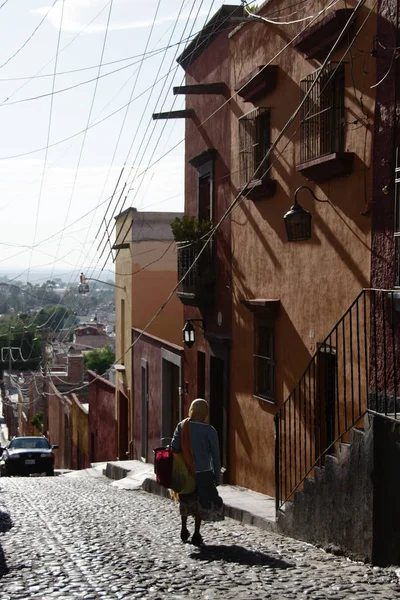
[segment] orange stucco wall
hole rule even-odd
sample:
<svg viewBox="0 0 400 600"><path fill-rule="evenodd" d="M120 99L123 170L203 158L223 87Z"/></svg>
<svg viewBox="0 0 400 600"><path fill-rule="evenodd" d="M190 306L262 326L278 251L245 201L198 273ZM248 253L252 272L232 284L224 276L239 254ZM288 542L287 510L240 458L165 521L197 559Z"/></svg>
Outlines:
<svg viewBox="0 0 400 600"><path fill-rule="evenodd" d="M371 166L374 93L369 87L375 83L374 60L365 61L365 53L353 51L353 57L347 56L345 70L345 151L356 153L351 175L316 185L297 172L296 165L300 163L299 116L273 152L271 176L278 182L275 196L255 202L244 198L235 209L232 221L232 262L235 266L233 282L233 324L231 354L231 390L230 423L231 482L274 495L274 438L273 415L296 383L316 349L363 287L370 285L371 241L368 205L371 200L372 172ZM236 117L258 106L271 108L272 142L276 137L300 102L299 81L321 65L317 60L306 60L295 48L288 48L272 62L279 65L278 83L275 89L255 105L235 97L232 124L232 180L238 170L238 127ZM281 304L275 330L276 392L275 404L269 404L253 396L253 315L241 303L246 298L279 299ZM238 29L231 38L231 88L258 66L265 64L300 30L298 25L279 27L253 23ZM329 199L329 203L317 203L306 190L300 192L298 200L304 208L312 213L312 239L306 242L288 243L282 217L293 203L295 189L301 185L309 185L320 199ZM367 53L374 35L376 20L373 13L360 33L356 46ZM323 6L322 2L307 3L307 14L316 14ZM356 28L360 27L369 11L369 6L362 9L357 17ZM347 44L342 44L331 59L337 61L342 57ZM278 3L270 2L265 8L265 13L278 8ZM348 2L347 7L354 7L356 2ZM338 3L335 8L343 8L345 3Z"/></svg>
<svg viewBox="0 0 400 600"><path fill-rule="evenodd" d="M177 282L177 259L175 243L168 241L152 241L135 242L132 249L132 303L132 327L142 329L147 325L173 290ZM177 344L181 344L183 321L183 306L175 294L147 330L148 333L166 341Z"/></svg>

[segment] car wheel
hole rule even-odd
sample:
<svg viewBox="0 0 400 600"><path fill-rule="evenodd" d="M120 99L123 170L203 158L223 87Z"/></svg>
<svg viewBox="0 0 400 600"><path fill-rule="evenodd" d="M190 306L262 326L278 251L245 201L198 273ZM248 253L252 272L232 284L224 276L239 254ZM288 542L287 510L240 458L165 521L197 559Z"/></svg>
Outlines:
<svg viewBox="0 0 400 600"><path fill-rule="evenodd" d="M47 476L54 476L54 469L52 469L48 471L46 473Z"/></svg>

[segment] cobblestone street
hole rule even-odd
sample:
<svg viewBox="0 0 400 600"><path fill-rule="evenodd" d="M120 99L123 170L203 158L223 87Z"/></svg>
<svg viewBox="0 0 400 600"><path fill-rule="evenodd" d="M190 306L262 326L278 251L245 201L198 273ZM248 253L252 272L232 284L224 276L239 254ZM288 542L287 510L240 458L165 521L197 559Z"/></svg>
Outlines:
<svg viewBox="0 0 400 600"><path fill-rule="evenodd" d="M304 543L282 537L227 519L223 523L205 525L202 531L206 546L200 549L180 541L178 508L170 501L141 491L135 492L115 489L106 478L92 478L83 473L47 478L1 478L0 486L0 600L19 600L31 598L68 600L77 599L200 599L296 599L368 600L400 598L400 589L395 569L380 569L331 555Z"/></svg>

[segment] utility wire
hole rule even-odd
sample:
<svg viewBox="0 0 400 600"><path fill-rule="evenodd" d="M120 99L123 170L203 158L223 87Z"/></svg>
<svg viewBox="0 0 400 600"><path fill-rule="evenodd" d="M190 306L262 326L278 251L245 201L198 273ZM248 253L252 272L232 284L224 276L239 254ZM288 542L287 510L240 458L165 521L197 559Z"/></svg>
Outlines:
<svg viewBox="0 0 400 600"><path fill-rule="evenodd" d="M73 44L76 39L102 14L109 4L111 0L108 0L101 10L97 13L95 17L80 30L66 45L59 49L58 54L53 56L38 72L27 81L16 89L8 98L8 100L11 98L27 85L29 84L31 80L43 71L47 66L53 62L53 60L58 59L59 54L60 54L72 44ZM54 77L54 70L53 75Z"/></svg>
<svg viewBox="0 0 400 600"><path fill-rule="evenodd" d="M138 165L136 169L135 176L137 173L141 162L144 158L146 152L157 126L157 122L153 122L153 127L150 136L147 137L147 142L139 159L138 158L140 147L134 162L138 159ZM153 149L149 162L153 159L155 152L167 125L167 121L165 121ZM143 183L144 179L143 177L140 181L135 193L132 203L134 202ZM158 110L162 111L168 96L170 88L169 88L162 104ZM205 22L207 22L214 4L214 1L210 6ZM166 79L165 81L156 103L156 108L166 83ZM147 136L147 132L150 126L150 122L149 122L143 137L143 139ZM173 109L176 99L176 95L175 97L172 106L169 111L170 114ZM120 209L122 211L126 203L127 196ZM201 9L202 3L201 3L196 16L196 20ZM207 39L209 40L213 33L211 30ZM176 52L171 62L171 63L175 61L177 52ZM194 54L198 46L198 41L193 51ZM116 205L114 213L118 210ZM103 268L106 266L108 258L106 261ZM132 173L133 164L130 171ZM182 84L184 79L184 75L181 83ZM126 216L124 221L126 220L127 216ZM114 224L114 229L116 225ZM124 224L122 226L123 229Z"/></svg>
<svg viewBox="0 0 400 600"><path fill-rule="evenodd" d="M135 59L141 59L144 57L146 59L152 58L178 45L184 44L197 35L200 32L195 32L189 37L179 42L163 47L154 49L147 52L111 61L103 62L103 67L117 64ZM0 78L0 82L17 81L33 80L37 79L53 77L53 73L44 74L5 78ZM65 71L57 71L57 77L64 75L68 75L89 70L98 69L99 64ZM135 61L132 65L137 64Z"/></svg>
<svg viewBox="0 0 400 600"><path fill-rule="evenodd" d="M123 174L125 168L129 159L130 154L134 143L138 134L139 129L141 125L141 118L134 134L127 154L117 182L116 189ZM103 221L105 225L106 235L109 237L107 229L108 229L106 218L108 211L110 208L114 197L115 191L114 191L103 217ZM179 17L182 11L184 3L182 1L178 14L177 18L175 21L175 25L170 37L170 42L171 40ZM151 97L152 92L155 88L151 88L149 98L148 98L144 109L142 113L142 118L146 110ZM163 59L159 66L159 68L155 79L156 81L159 74L166 56L165 52ZM96 238L99 234L101 229L101 224L95 236ZM194 6L194 1L192 7L189 14L189 19ZM98 250L101 245L104 235L98 246ZM122 188L121 195L122 195L125 189L126 188ZM171 70L171 67L168 72L168 74ZM183 36L182 33L181 40ZM186 30L186 23L185 28Z"/></svg>
<svg viewBox="0 0 400 600"><path fill-rule="evenodd" d="M32 33L26 40L5 62L0 65L0 69L7 65L10 61L20 53L34 36L38 30L44 22L51 11L54 7L58 0L54 0L53 4L50 7L47 11L42 19ZM4 5L0 6L0 7L0 10ZM51 76L53 75L48 75Z"/></svg>
<svg viewBox="0 0 400 600"><path fill-rule="evenodd" d="M158 137L149 161L151 163L157 147L164 131L166 126L165 122ZM151 135L148 139L147 143L138 162L140 166L141 159L142 160L149 145L150 140L154 133L156 128L156 123L154 123L153 128ZM209 34L205 40L203 40L202 44L206 45L208 41L214 32L212 29ZM137 196L139 190L143 182L144 178L141 178L138 188L135 192L134 201ZM120 209L120 213L122 211L125 205L127 200L127 195L124 200ZM131 167L130 172L131 173L135 165L135 161L136 161L138 157L138 152ZM118 201L116 205L111 218L113 217L117 210L120 201ZM104 269L110 257L110 253L109 253L104 263L103 269ZM198 47L199 38L194 49L193 48L192 54L194 54ZM126 214L124 220L121 226L122 230L128 217ZM132 179L135 180L139 169L139 165L136 169L134 178ZM212 8L213 4L212 4L206 18L206 23ZM116 221L112 228L110 236L116 227ZM100 258L102 257L106 247L105 245L101 254ZM124 242L127 236L127 231L124 236ZM165 99L162 105L160 111L165 103L166 99ZM146 136L149 125L148 126L144 135ZM123 197L121 193L119 200ZM117 251L116 257L119 253L119 249ZM229 16L225 21L225 22L229 20ZM149 170L147 169L143 172L145 173ZM174 106L175 99L173 104ZM157 107L158 100L156 105ZM171 107L170 113L172 109ZM197 14L196 17L197 20Z"/></svg>
<svg viewBox="0 0 400 600"><path fill-rule="evenodd" d="M39 197L37 203L36 217L35 222L33 240L33 245L35 244L40 210L41 199L47 163L49 145L50 139L52 120L54 96L51 96L47 132L47 142L46 146L44 163L42 173L42 175L39 192ZM57 42L57 47L54 68L54 75L52 84L52 88L54 91L55 84L57 67L63 20L65 0L62 0L62 5L59 28ZM30 269L32 258L32 251L31 253L29 267ZM29 270L28 275L29 277Z"/></svg>
<svg viewBox="0 0 400 600"><path fill-rule="evenodd" d="M136 176L137 179L142 176L145 172L156 164L169 153L196 132L201 128L213 117L233 99L240 93L241 89L239 89L224 102L195 128L180 141L176 144L166 153L152 163L143 171ZM314 20L320 16L325 11L338 2L338 0L332 0L332 2L323 9L307 24L305 28L296 35L269 61L263 67L259 72L259 73L263 71L285 51L303 32L311 26ZM134 179L129 182L129 187L134 183ZM125 236L121 243L125 242L126 236ZM117 250L116 258L118 255L119 251ZM115 228L115 223L113 229Z"/></svg>
<svg viewBox="0 0 400 600"><path fill-rule="evenodd" d="M322 75L323 69L326 65L332 54L336 49L343 37L350 27L359 11L365 3L366 0L359 0L359 1L353 13L345 25L325 61L312 85L305 95L295 111L291 116L266 154L263 160L249 181L252 180L268 158L272 151L283 136L285 132L293 122L295 117L300 112L301 108ZM126 354L139 340L151 324L157 317L169 301L183 280L194 267L197 262L214 235L217 229L234 208L243 192L236 196L230 206L221 218L199 252L197 256L185 274L171 292L166 300L141 332L134 342L127 349L122 356L117 359L116 363L120 361ZM86 387L102 376L97 376L93 381L70 391L77 391ZM365 24L372 11L372 9L355 36L354 41ZM248 181L245 187L244 192L249 185Z"/></svg>
<svg viewBox="0 0 400 600"><path fill-rule="evenodd" d="M359 1L353 13L345 25L342 31L323 64L318 74L296 109L286 123L272 144L262 161L253 174L247 183L243 191L238 194L218 222L212 231L205 240L203 245L196 257L183 276L174 287L164 303L160 307L140 333L136 339L124 352L116 361L116 363L120 361L139 340L168 303L186 276L195 266L211 240L223 222L232 211L242 195L249 191L249 184L254 178L268 159L272 151L283 137L285 133L292 123L306 101L322 75L323 69L326 65L347 31L353 22L360 9L365 3L366 0L359 0ZM91 384L86 384L73 391L86 387Z"/></svg>
<svg viewBox="0 0 400 600"><path fill-rule="evenodd" d="M75 189L79 170L81 163L88 130L92 114L97 92L99 79L106 46L110 22L113 5L113 0L111 0L110 3L106 26L100 58L100 62L98 70L98 76L96 80L86 124L86 130L83 137L78 161L76 168L72 187L67 210L64 222L64 228L67 224ZM58 245L56 257L58 254L63 236L61 236ZM51 275L53 275L55 263L54 263Z"/></svg>

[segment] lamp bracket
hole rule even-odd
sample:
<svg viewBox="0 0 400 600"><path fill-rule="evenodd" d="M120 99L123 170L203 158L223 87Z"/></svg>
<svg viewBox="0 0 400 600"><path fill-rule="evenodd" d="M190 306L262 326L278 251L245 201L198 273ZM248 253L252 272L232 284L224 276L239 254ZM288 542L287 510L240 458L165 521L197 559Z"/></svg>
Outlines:
<svg viewBox="0 0 400 600"><path fill-rule="evenodd" d="M187 319L187 322L194 323L199 323L199 325L204 332L205 328L205 320L203 319Z"/></svg>
<svg viewBox="0 0 400 600"><path fill-rule="evenodd" d="M327 199L321 199L316 196L313 191L309 186L304 185L299 187L295 190L294 197L294 202L296 206L298 204L297 199L297 195L299 191L303 189L307 189L311 194L316 201L321 202L329 202L329 200Z"/></svg>

